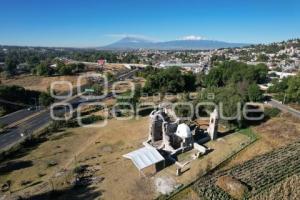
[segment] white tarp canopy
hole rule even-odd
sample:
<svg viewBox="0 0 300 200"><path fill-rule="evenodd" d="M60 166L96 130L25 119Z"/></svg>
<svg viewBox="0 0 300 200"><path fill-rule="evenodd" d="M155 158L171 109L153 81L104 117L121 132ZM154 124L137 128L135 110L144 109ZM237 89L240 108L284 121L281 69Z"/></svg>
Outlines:
<svg viewBox="0 0 300 200"><path fill-rule="evenodd" d="M164 160L165 160L163 157L155 148L151 147L144 147L139 149L124 155L122 156L124 157L132 160L132 161L139 170L141 170L155 164Z"/></svg>

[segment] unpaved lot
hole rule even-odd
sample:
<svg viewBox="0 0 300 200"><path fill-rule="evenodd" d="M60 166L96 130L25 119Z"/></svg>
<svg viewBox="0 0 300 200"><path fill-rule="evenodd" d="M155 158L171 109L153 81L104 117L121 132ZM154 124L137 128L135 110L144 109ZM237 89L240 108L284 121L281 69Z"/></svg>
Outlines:
<svg viewBox="0 0 300 200"><path fill-rule="evenodd" d="M70 81L74 88L75 86L76 88L78 76L59 76L47 77L31 75L22 75L20 76L16 76L10 79L1 79L1 84L8 85L17 85L25 88L26 89L32 90L41 91L45 92L48 91L52 83L56 81ZM60 84L59 86L55 88L58 91L64 92L69 90L69 86L65 84ZM86 83L83 80L83 84Z"/></svg>
<svg viewBox="0 0 300 200"><path fill-rule="evenodd" d="M2 185L9 180L12 183L10 191L15 192L19 195L32 194L32 191L37 191L38 186L45 183L49 185L53 180L55 189L59 189L59 187L55 182L55 177L67 170L74 169L75 166L86 165L90 165L99 170L94 176L104 178L100 185L96 185L95 191L103 190L104 199L114 199L123 195L129 198L133 198L133 190L140 185L141 180L138 172L131 162L122 158L122 155L141 146L141 142L145 140L147 136L147 118L141 118L140 120L120 121L114 120L110 120L107 127L101 128L73 128L57 134L53 136L47 141L35 147L31 150L22 155L19 155L14 159L1 164L2 169L6 169L6 173L1 173L0 184ZM47 192L41 190L41 194ZM72 194L76 197L76 192ZM24 184L26 180L28 183ZM29 187L33 184L35 186Z"/></svg>
<svg viewBox="0 0 300 200"><path fill-rule="evenodd" d="M173 165L151 177L143 178L131 161L121 156L142 146L142 142L146 140L148 136L148 117L143 117L137 120L122 121L113 119L108 121L108 125L102 128L93 127L87 128L71 128L51 136L49 140L35 147L23 155L19 155L14 159L9 161L12 167L4 174L0 175L0 181L1 185L10 180L12 184L11 191L15 194L19 195L36 196L37 194L44 195L53 187L56 191L65 188L72 179L64 178L64 181L61 180L68 171L72 171L79 166L87 166L93 171L91 180L95 181L88 186L88 192L80 193L80 190L65 191L57 199L72 199L84 195L84 199L95 199L100 197L103 199L151 199L157 194L157 190L154 184L156 179L166 176L170 180L174 180L174 184L187 183L193 180L199 175L220 162L224 159L243 146L249 139L245 135L238 133L225 136L218 140L207 144L212 150L209 154L191 162L191 169L185 172L182 176L178 177L175 174L176 167ZM188 152L184 157L188 159L193 152ZM25 182L30 180L30 184Z"/></svg>

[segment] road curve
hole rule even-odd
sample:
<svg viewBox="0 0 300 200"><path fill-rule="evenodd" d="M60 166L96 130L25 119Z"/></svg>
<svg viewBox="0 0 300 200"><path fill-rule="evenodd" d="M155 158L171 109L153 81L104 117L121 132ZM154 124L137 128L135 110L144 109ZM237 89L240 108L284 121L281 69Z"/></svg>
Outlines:
<svg viewBox="0 0 300 200"><path fill-rule="evenodd" d="M276 108L277 108L282 111L285 112L287 112L291 114L296 117L300 118L300 111L294 109L290 107L285 105L278 101L273 99L272 99L267 103L269 104Z"/></svg>

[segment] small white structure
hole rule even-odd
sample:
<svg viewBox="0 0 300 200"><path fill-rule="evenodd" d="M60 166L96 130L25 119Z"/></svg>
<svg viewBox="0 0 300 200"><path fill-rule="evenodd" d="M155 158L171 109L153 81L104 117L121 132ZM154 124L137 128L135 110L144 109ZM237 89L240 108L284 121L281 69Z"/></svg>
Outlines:
<svg viewBox="0 0 300 200"><path fill-rule="evenodd" d="M154 165L165 160L163 156L154 148L149 146L147 146L134 151L127 154L123 155L123 157L130 159L138 169L140 171L152 165Z"/></svg>
<svg viewBox="0 0 300 200"><path fill-rule="evenodd" d="M195 149L199 152L203 154L204 154L208 151L207 150L204 146L197 144L199 143L194 143L194 149Z"/></svg>
<svg viewBox="0 0 300 200"><path fill-rule="evenodd" d="M184 140L188 138L191 138L192 136L192 134L189 126L185 124L179 124L175 133L175 135L176 135L182 139Z"/></svg>

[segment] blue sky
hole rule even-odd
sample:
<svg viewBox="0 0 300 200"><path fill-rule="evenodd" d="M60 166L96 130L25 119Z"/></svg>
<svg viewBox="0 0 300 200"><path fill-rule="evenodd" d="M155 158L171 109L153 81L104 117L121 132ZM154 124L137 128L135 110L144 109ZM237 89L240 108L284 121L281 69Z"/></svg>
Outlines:
<svg viewBox="0 0 300 200"><path fill-rule="evenodd" d="M300 0L295 0L0 0L0 44L43 46L76 46L81 47L105 45L117 40L126 35L131 36L137 36L159 41L173 40L192 35L209 39L233 42L265 43L300 37Z"/></svg>

